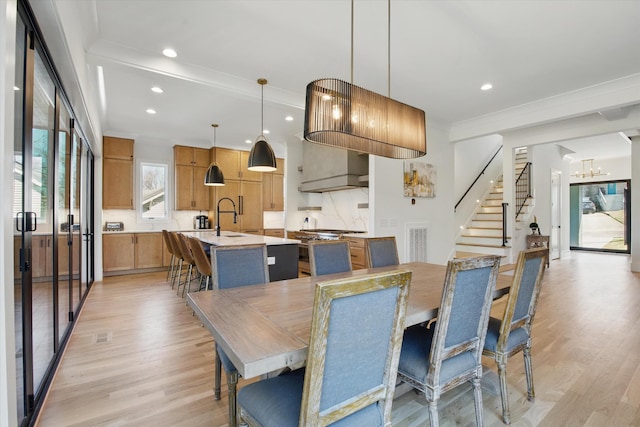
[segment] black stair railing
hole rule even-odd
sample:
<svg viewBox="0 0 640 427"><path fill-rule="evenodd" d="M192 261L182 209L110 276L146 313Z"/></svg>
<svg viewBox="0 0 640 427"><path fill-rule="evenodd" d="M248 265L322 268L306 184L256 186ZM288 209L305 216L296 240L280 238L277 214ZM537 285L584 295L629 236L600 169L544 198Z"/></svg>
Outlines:
<svg viewBox="0 0 640 427"><path fill-rule="evenodd" d="M499 148L482 170L462 196L455 205L454 208L454 212L455 212L457 208L472 188L480 178L485 172L486 170L495 158L502 148L502 146L499 147Z"/></svg>
<svg viewBox="0 0 640 427"><path fill-rule="evenodd" d="M516 180L515 186L516 206L516 219L520 215L526 203L527 199L531 197L532 190L531 185L531 162L527 162Z"/></svg>

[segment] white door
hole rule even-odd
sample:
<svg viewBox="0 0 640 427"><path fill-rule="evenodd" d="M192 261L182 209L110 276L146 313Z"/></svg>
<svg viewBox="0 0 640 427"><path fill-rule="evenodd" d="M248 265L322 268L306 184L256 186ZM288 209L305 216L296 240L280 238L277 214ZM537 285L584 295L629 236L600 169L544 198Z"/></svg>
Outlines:
<svg viewBox="0 0 640 427"><path fill-rule="evenodd" d="M561 232L560 234L561 214L561 193L560 189L561 183L561 173L556 171L551 171L551 187L550 191L551 219L550 242L549 255L550 259L556 259L560 258L560 240Z"/></svg>

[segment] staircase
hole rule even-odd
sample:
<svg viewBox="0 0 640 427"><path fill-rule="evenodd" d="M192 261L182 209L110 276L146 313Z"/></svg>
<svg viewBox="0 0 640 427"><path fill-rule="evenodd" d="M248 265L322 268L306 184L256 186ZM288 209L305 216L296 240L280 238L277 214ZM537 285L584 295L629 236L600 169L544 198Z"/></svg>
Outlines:
<svg viewBox="0 0 640 427"><path fill-rule="evenodd" d="M473 254L492 254L507 257L511 249L510 243L512 236L506 235L507 241L503 246L503 216L502 212L503 192L502 175L487 195L481 202L475 213L456 242L456 250L457 256ZM525 147L516 152L515 165L515 177L519 176L527 162L527 151ZM532 200L528 200L523 210L516 220L518 222L527 216L527 209Z"/></svg>

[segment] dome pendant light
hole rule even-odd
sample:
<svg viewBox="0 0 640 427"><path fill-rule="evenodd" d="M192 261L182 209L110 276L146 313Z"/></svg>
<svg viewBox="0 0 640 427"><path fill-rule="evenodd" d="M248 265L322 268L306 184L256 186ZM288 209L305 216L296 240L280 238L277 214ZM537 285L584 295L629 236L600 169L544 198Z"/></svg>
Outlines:
<svg viewBox="0 0 640 427"><path fill-rule="evenodd" d="M223 173L214 161L208 168L204 180L204 184L207 186L223 186L225 185ZM214 153L215 157L215 152L216 130L219 124L212 124L214 131L213 143Z"/></svg>
<svg viewBox="0 0 640 427"><path fill-rule="evenodd" d="M261 133L256 140L250 151L248 162L248 169L252 171L263 172L271 172L276 170L276 157L264 134L263 114L264 106L264 85L267 84L267 79L261 78L257 81L262 87L261 110Z"/></svg>

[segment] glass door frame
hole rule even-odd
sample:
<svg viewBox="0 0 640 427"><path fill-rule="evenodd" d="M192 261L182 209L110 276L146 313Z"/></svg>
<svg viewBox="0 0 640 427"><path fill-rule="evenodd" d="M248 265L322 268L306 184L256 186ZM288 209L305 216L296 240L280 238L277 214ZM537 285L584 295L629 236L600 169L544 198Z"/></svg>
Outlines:
<svg viewBox="0 0 640 427"><path fill-rule="evenodd" d="M571 188L584 186L595 185L601 186L611 184L617 184L624 183L626 186L623 191L623 208L624 212L623 231L623 237L627 249L617 249L588 247L575 245L573 240L574 228L574 216L583 214L582 199L576 200L571 195L570 200L570 210L571 214L570 225L570 250L591 251L596 252L631 254L631 179L620 179L618 180L607 180L590 182L574 183L570 183L570 195L571 193Z"/></svg>

